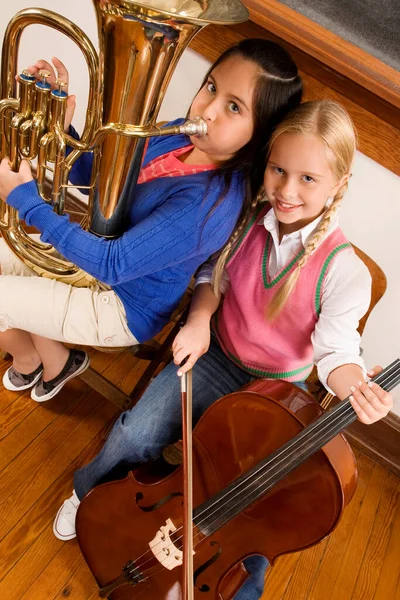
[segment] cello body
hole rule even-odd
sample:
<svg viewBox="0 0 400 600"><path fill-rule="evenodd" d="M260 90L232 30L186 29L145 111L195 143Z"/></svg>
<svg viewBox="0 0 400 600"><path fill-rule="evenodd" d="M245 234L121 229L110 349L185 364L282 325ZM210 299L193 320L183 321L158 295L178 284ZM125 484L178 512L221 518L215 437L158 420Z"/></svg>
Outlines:
<svg viewBox="0 0 400 600"><path fill-rule="evenodd" d="M345 507L354 494L357 478L355 458L345 438L340 433L328 443L226 523L210 533L215 525L209 520L210 530L200 516L194 523L194 599L231 600L248 576L241 561L253 554L263 554L272 565L279 555L301 550L319 542L335 528ZM115 600L170 600L179 598L182 566L166 569L149 550L149 543L169 518L178 529L182 522L182 467L163 477L150 476L145 465L123 479L98 486L83 499L78 510L76 526L78 539L83 555L100 587L104 588L120 577L125 566L132 560L134 577L109 592L103 590L102 596ZM283 381L255 380L242 390L221 398L204 413L193 431L193 506L198 507L218 494L230 484L299 433L322 412L316 401L308 394L292 384ZM247 493L241 488L236 499L243 501ZM171 540L179 548L179 537L172 533Z"/></svg>

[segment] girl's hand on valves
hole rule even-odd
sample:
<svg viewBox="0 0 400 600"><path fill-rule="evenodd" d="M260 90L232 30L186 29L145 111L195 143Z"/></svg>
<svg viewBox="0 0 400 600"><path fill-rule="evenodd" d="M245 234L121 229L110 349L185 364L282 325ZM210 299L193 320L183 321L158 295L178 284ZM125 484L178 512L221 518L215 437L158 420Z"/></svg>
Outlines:
<svg viewBox="0 0 400 600"><path fill-rule="evenodd" d="M10 193L18 186L33 180L30 165L26 159L22 161L18 172L13 171L10 166L9 158L5 157L0 164L0 197L6 201Z"/></svg>
<svg viewBox="0 0 400 600"><path fill-rule="evenodd" d="M28 67L28 71L40 81L41 77L38 73L42 70L46 70L49 71L50 75L47 81L53 88L57 88L56 81L58 79L66 83L66 86L62 88L68 95L69 74L67 69L63 63L56 57L51 58L53 64L42 59L37 61L32 65ZM68 133L74 114L76 103L76 97L72 95L67 98L64 126L64 131Z"/></svg>
<svg viewBox="0 0 400 600"><path fill-rule="evenodd" d="M357 385L351 386L351 394L349 398L353 408L357 414L359 420L365 424L371 424L376 422L386 416L393 407L393 400L392 396L377 384L371 381L367 382L358 381ZM372 377L378 374L383 369L378 366L368 372L368 376Z"/></svg>

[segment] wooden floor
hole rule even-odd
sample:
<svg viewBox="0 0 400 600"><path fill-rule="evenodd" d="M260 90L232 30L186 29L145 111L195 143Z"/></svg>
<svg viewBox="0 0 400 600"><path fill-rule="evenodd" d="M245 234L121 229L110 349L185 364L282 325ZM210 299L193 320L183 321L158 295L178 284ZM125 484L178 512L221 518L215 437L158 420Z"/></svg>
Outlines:
<svg viewBox="0 0 400 600"><path fill-rule="evenodd" d="M98 597L95 583L81 556L76 540L63 543L52 535L52 521L62 501L71 494L73 471L86 462L100 448L104 434L116 413L115 408L77 378L70 381L57 397L45 404L38 404L29 399L29 392L19 395L0 388L0 530L0 600L59 600L66 598L77 600L91 600ZM400 479L357 452L360 475L358 490L336 531L316 547L305 552L280 558L268 575L264 600L400 600ZM130 354L104 354L93 352L92 365L127 391L144 365L138 364ZM7 367L6 363L0 363L0 378Z"/></svg>

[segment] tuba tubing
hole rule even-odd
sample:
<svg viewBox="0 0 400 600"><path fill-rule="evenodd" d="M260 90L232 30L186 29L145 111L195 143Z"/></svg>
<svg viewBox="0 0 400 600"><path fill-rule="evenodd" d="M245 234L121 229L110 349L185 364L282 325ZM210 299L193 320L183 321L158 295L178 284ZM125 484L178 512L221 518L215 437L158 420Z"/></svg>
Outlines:
<svg viewBox="0 0 400 600"><path fill-rule="evenodd" d="M37 8L26 9L16 14L7 27L3 44L0 111L1 143L1 157L8 155L13 169L18 169L21 158L38 158L38 190L44 201L50 202L58 214L63 214L66 194L71 168L83 152L93 152L93 167L89 191L87 212L82 217L81 225L93 233L108 238L118 237L123 231L140 168L146 137L175 134L204 135L207 125L200 119L165 128L156 127L156 118L167 87L177 62L194 35L209 23L232 24L246 21L249 13L238 0L210 0L206 2L190 0L93 0L98 25L99 54L85 33L73 22L49 10ZM43 72L41 83L25 72L20 77L18 98L16 76L18 51L21 34L26 27L33 24L44 25L63 33L81 49L87 65L90 82L85 124L79 142L63 132L63 116L67 95L62 90L63 82L58 82L59 90L52 90ZM53 278L78 286L93 285L95 279L59 255L52 246L32 241L25 231L15 210L1 203L0 227L5 241L19 258L39 275ZM44 184L47 170L53 171L53 185L50 197L46 196ZM73 149L66 155L67 143Z"/></svg>

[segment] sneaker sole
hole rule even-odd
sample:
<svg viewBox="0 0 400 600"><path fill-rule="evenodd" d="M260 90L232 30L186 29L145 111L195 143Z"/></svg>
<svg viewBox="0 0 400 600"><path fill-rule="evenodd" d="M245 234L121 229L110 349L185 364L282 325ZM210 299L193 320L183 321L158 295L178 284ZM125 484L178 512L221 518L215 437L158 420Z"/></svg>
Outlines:
<svg viewBox="0 0 400 600"><path fill-rule="evenodd" d="M40 372L34 379L31 383L25 385L19 386L14 386L11 382L8 377L8 373L11 367L4 373L2 381L3 385L7 390L12 391L23 391L32 387L36 385L40 379L42 375L43 371Z"/></svg>
<svg viewBox="0 0 400 600"><path fill-rule="evenodd" d="M83 372L89 367L90 363L90 358L87 354L85 360L79 369L68 377L61 383L50 392L43 396L36 396L35 391L35 387L31 393L31 399L37 402L44 402L49 400L59 393L59 392L68 381L79 375Z"/></svg>

